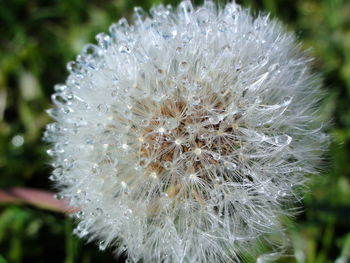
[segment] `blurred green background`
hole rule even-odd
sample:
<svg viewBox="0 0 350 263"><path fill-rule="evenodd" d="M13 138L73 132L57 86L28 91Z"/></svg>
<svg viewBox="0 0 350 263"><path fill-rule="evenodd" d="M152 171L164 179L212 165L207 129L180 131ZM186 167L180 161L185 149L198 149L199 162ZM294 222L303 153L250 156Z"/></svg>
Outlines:
<svg viewBox="0 0 350 263"><path fill-rule="evenodd" d="M64 82L67 75L65 64L76 56L84 44L94 41L94 35L99 32L106 32L109 25L123 16L130 18L134 6L141 6L146 9L162 2L158 0L131 1L123 0L0 0L0 190L19 186L50 190L52 186L48 178L50 173L49 160L45 153L46 146L42 141L42 135L45 125L51 121L44 111L51 106L50 97L54 84ZM289 230L295 257L287 257L277 262L298 262L313 263L332 262L341 263L350 262L350 82L350 0L236 0L243 5L252 7L254 11L267 11L284 22L290 30L295 31L306 47L312 47L312 52L315 58L314 69L324 73L325 90L329 92L323 104L324 119L332 118L333 124L329 131L332 136L332 141L326 173L312 178L310 189L303 202L303 212L295 218L296 222ZM11 262L66 262L124 262L123 257L118 260L112 258L111 251L100 252L94 244L87 244L71 235L74 224L72 220L62 214L27 205L0 204L0 263ZM176 6L178 1L162 1Z"/></svg>

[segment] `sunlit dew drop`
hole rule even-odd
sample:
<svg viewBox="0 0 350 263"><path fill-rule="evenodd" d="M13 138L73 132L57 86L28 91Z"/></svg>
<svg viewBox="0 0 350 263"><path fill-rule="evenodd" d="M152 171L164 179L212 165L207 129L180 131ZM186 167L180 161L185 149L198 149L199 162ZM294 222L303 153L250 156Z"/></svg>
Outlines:
<svg viewBox="0 0 350 263"><path fill-rule="evenodd" d="M184 17L186 22L189 22L190 20L189 15L193 12L193 8L192 4L190 0L185 0L187 1L182 1L179 6L180 15L181 13Z"/></svg>
<svg viewBox="0 0 350 263"><path fill-rule="evenodd" d="M235 163L231 162L226 162L226 164L225 164L227 169L230 171L232 171L236 170L237 166Z"/></svg>
<svg viewBox="0 0 350 263"><path fill-rule="evenodd" d="M81 73L81 65L79 63L75 62L71 61L73 62L69 62L67 65L67 70L72 73L78 75L82 74Z"/></svg>
<svg viewBox="0 0 350 263"><path fill-rule="evenodd" d="M100 104L97 106L97 110L100 112L104 112L104 113L108 111L108 106L105 104Z"/></svg>
<svg viewBox="0 0 350 263"><path fill-rule="evenodd" d="M88 44L84 46L82 53L82 59L86 62L93 62L90 60L99 57L101 55L100 50L96 45Z"/></svg>
<svg viewBox="0 0 350 263"><path fill-rule="evenodd" d="M274 140L275 144L279 146L285 146L291 143L292 139L290 136L286 135L282 135L280 136L276 136Z"/></svg>
<svg viewBox="0 0 350 263"><path fill-rule="evenodd" d="M145 127L147 127L149 125L150 121L147 119L142 119L140 124Z"/></svg>
<svg viewBox="0 0 350 263"><path fill-rule="evenodd" d="M166 170L167 170L171 169L172 163L168 161L166 163L165 161L163 165Z"/></svg>
<svg viewBox="0 0 350 263"><path fill-rule="evenodd" d="M176 145L181 145L182 141L181 139L176 139L175 142Z"/></svg>
<svg viewBox="0 0 350 263"><path fill-rule="evenodd" d="M96 209L96 215L100 216L103 215L103 211L102 208L98 207Z"/></svg>
<svg viewBox="0 0 350 263"><path fill-rule="evenodd" d="M107 49L110 45L111 43L110 36L104 33L100 33L96 35L96 39L98 42L100 47L104 48L102 49Z"/></svg>
<svg viewBox="0 0 350 263"><path fill-rule="evenodd" d="M210 16L207 9L206 8L203 8L199 9L196 13L197 18L197 22L200 26L201 25L205 24L209 22Z"/></svg>
<svg viewBox="0 0 350 263"><path fill-rule="evenodd" d="M140 23L141 25L146 15L145 11L140 7L134 7L134 11L133 18L134 16L135 23Z"/></svg>
<svg viewBox="0 0 350 263"><path fill-rule="evenodd" d="M164 22L166 21L162 21L158 23L153 25L156 29L160 36L161 36L166 40L174 38L177 34L177 30L175 26L174 26L170 23Z"/></svg>
<svg viewBox="0 0 350 263"><path fill-rule="evenodd" d="M107 244L108 245L106 241L102 240L104 241L100 241L98 245L99 249L102 251L103 251L107 248Z"/></svg>
<svg viewBox="0 0 350 263"><path fill-rule="evenodd" d="M213 159L217 161L220 160L221 157L220 154L216 153L213 154Z"/></svg>
<svg viewBox="0 0 350 263"><path fill-rule="evenodd" d="M189 179L192 180L192 181L197 179L197 175L193 173L192 173L188 175Z"/></svg>
<svg viewBox="0 0 350 263"><path fill-rule="evenodd" d="M168 118L166 121L166 125L169 130L171 130L177 127L178 125L178 121L174 118Z"/></svg>
<svg viewBox="0 0 350 263"><path fill-rule="evenodd" d="M179 64L179 70L183 72L187 71L188 70L190 66L188 62L186 61L181 61Z"/></svg>
<svg viewBox="0 0 350 263"><path fill-rule="evenodd" d="M280 65L277 63L272 64L270 67L269 65L268 72L273 73L279 73L279 71Z"/></svg>
<svg viewBox="0 0 350 263"><path fill-rule="evenodd" d="M156 70L156 79L159 80L163 80L165 78L165 74L166 75L164 70L159 68L157 69ZM155 97L158 98L159 98L159 96Z"/></svg>
<svg viewBox="0 0 350 263"><path fill-rule="evenodd" d="M221 120L221 117L219 116L213 116L209 118L209 122L214 125L218 124Z"/></svg>
<svg viewBox="0 0 350 263"><path fill-rule="evenodd" d="M268 57L266 56L259 56L257 62L261 65L259 66L263 66L267 64L268 62Z"/></svg>
<svg viewBox="0 0 350 263"><path fill-rule="evenodd" d="M127 183L126 183L123 181L120 183L122 188L125 189L127 189L128 185L127 187Z"/></svg>
<svg viewBox="0 0 350 263"><path fill-rule="evenodd" d="M195 106L200 104L201 100L201 98L197 96L194 96L190 98L189 101L190 104Z"/></svg>
<svg viewBox="0 0 350 263"><path fill-rule="evenodd" d="M196 155L200 155L202 152L203 151L199 148L195 148L194 153Z"/></svg>
<svg viewBox="0 0 350 263"><path fill-rule="evenodd" d="M151 171L150 176L152 179L157 179L158 177L157 178L157 173L156 172L152 172Z"/></svg>
<svg viewBox="0 0 350 263"><path fill-rule="evenodd" d="M129 54L131 53L131 49L128 45L124 44L121 44L119 47L118 51L123 54Z"/></svg>

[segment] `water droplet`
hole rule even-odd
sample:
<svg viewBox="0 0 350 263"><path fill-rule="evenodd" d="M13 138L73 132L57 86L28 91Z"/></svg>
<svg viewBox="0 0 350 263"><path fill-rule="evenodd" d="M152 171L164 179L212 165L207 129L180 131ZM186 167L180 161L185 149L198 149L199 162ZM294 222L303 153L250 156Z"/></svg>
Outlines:
<svg viewBox="0 0 350 263"><path fill-rule="evenodd" d="M197 175L194 173L192 173L188 175L189 179L192 180L196 180L197 179Z"/></svg>
<svg viewBox="0 0 350 263"><path fill-rule="evenodd" d="M158 68L157 70L156 68L156 78L159 80L163 80L165 77L165 71L163 70Z"/></svg>
<svg viewBox="0 0 350 263"><path fill-rule="evenodd" d="M159 127L158 130L159 133L164 133L166 131L164 127Z"/></svg>
<svg viewBox="0 0 350 263"><path fill-rule="evenodd" d="M167 170L171 169L172 165L172 163L168 161L166 161L165 163L164 161L163 167Z"/></svg>
<svg viewBox="0 0 350 263"><path fill-rule="evenodd" d="M82 218L84 216L84 212L83 211L79 211L75 214L76 218Z"/></svg>
<svg viewBox="0 0 350 263"><path fill-rule="evenodd" d="M53 197L58 200L61 200L65 197L60 194L54 194L54 196Z"/></svg>
<svg viewBox="0 0 350 263"><path fill-rule="evenodd" d="M108 112L108 106L105 104L100 104L97 106L97 110L102 113L104 113Z"/></svg>
<svg viewBox="0 0 350 263"><path fill-rule="evenodd" d="M184 0L186 1L182 1L179 5L179 13L185 17L185 21L187 24L190 20L190 14L194 11L193 6L190 0Z"/></svg>
<svg viewBox="0 0 350 263"><path fill-rule="evenodd" d="M107 247L108 243L105 241L100 241L98 245L99 249L102 251L104 251Z"/></svg>
<svg viewBox="0 0 350 263"><path fill-rule="evenodd" d="M98 42L99 46L104 49L107 49L110 45L111 43L110 36L104 33L100 33L95 36L97 37L95 37Z"/></svg>
<svg viewBox="0 0 350 263"><path fill-rule="evenodd" d="M134 7L134 12L133 17L135 21L136 24L142 24L146 16L146 14L144 10L140 7Z"/></svg>
<svg viewBox="0 0 350 263"><path fill-rule="evenodd" d="M160 197L167 198L168 196L168 194L164 192L163 191L160 195L162 196Z"/></svg>
<svg viewBox="0 0 350 263"><path fill-rule="evenodd" d="M274 139L275 144L278 146L285 146L290 144L292 140L292 137L291 137L287 135L279 135L281 136L276 136Z"/></svg>
<svg viewBox="0 0 350 263"><path fill-rule="evenodd" d="M84 46L82 51L80 55L78 55L77 60L79 62L87 68L92 69L97 69L99 65L102 60L100 59L102 54L102 50L100 46L95 45L91 44L88 44Z"/></svg>
<svg viewBox="0 0 350 263"><path fill-rule="evenodd" d="M194 153L194 154L199 155L203 152L202 151L200 148L195 148Z"/></svg>
<svg viewBox="0 0 350 263"><path fill-rule="evenodd" d="M150 123L151 122L147 119L143 119L141 120L141 124L143 127L147 127Z"/></svg>
<svg viewBox="0 0 350 263"><path fill-rule="evenodd" d="M161 36L166 40L174 38L177 34L177 30L175 26L170 23L168 23L164 21L158 23L156 23L152 25L156 30L160 36Z"/></svg>
<svg viewBox="0 0 350 263"><path fill-rule="evenodd" d="M183 61L179 63L179 70L182 72L184 72L188 70L189 68L189 63L185 61Z"/></svg>
<svg viewBox="0 0 350 263"><path fill-rule="evenodd" d="M213 116L208 119L210 123L214 125L218 124L221 120L221 118L217 116Z"/></svg>
<svg viewBox="0 0 350 263"><path fill-rule="evenodd" d="M204 2L203 6L210 12L214 12L215 10L215 5L213 1L211 0L204 0Z"/></svg>
<svg viewBox="0 0 350 263"><path fill-rule="evenodd" d="M283 98L283 102L281 106L284 107L288 106L291 102L293 98L294 97L287 96Z"/></svg>
<svg viewBox="0 0 350 263"><path fill-rule="evenodd" d="M213 156L213 159L217 161L220 160L221 156L219 155L221 154L215 153L211 156Z"/></svg>
<svg viewBox="0 0 350 263"><path fill-rule="evenodd" d="M102 208L98 207L96 209L96 215L99 216L103 215L103 211Z"/></svg>
<svg viewBox="0 0 350 263"><path fill-rule="evenodd" d="M54 104L59 106L62 105L66 104L68 101L68 99L61 93L56 93L52 95L51 98Z"/></svg>
<svg viewBox="0 0 350 263"><path fill-rule="evenodd" d="M266 56L261 56L259 57L258 57L257 61L260 66L263 66L267 64L268 62L268 57Z"/></svg>
<svg viewBox="0 0 350 263"><path fill-rule="evenodd" d="M149 176L154 179L158 179L157 173L155 172L151 172Z"/></svg>
<svg viewBox="0 0 350 263"><path fill-rule="evenodd" d="M270 67L269 65L268 72L273 73L279 73L280 71L279 72L280 65L277 63L272 64Z"/></svg>
<svg viewBox="0 0 350 263"><path fill-rule="evenodd" d="M124 43L125 44L121 44L118 49L119 52L123 54L129 54L131 53L131 49L128 45Z"/></svg>
<svg viewBox="0 0 350 263"><path fill-rule="evenodd" d="M234 65L236 71L240 71L242 68L243 64L241 60L237 60Z"/></svg>
<svg viewBox="0 0 350 263"><path fill-rule="evenodd" d="M82 76L84 72L81 64L75 61L72 61L67 64L67 70L71 73L79 77L81 77Z"/></svg>
<svg viewBox="0 0 350 263"><path fill-rule="evenodd" d="M176 139L175 142L176 145L181 145L182 141L181 139Z"/></svg>
<svg viewBox="0 0 350 263"><path fill-rule="evenodd" d="M210 15L207 9L205 8L200 8L202 9L198 9L196 13L196 18L198 25L203 25L209 22L210 20Z"/></svg>
<svg viewBox="0 0 350 263"><path fill-rule="evenodd" d="M236 170L237 166L235 163L231 162L227 162L226 164L226 168L230 171L232 171Z"/></svg>
<svg viewBox="0 0 350 263"><path fill-rule="evenodd" d="M176 129L174 128L178 127L178 121L174 118L168 118L166 121L166 125L169 130Z"/></svg>

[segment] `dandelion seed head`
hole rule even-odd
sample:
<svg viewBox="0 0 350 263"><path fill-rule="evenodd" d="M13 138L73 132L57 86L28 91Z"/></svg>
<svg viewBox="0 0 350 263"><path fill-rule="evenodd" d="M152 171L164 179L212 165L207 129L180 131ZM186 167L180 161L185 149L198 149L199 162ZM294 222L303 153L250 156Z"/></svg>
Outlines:
<svg viewBox="0 0 350 263"><path fill-rule="evenodd" d="M81 209L74 215L79 222L74 233L81 237L89 236L89 240L97 240L101 251L110 246L122 253L126 250L130 260L149 262L239 262L245 253L256 254L256 244L264 241L277 251L286 237L278 217L291 214L282 204L298 199L298 190L306 183L305 174L316 173L320 158L326 146L326 138L318 117L317 104L322 97L320 92L321 78L310 71L310 59L297 43L293 34L286 32L281 24L265 15L252 16L249 11L232 2L220 8L209 0L199 7L193 7L190 1L183 1L176 7L159 5L152 8L149 15L140 8L135 8L133 25L123 18L110 26L108 34L101 33L96 36L98 45L88 44L74 61L67 63L69 75L64 85L56 85L52 99L56 107L47 111L57 121L47 126L45 137L53 146L47 153L52 157L54 170L50 178L55 182L61 196L70 200L70 204ZM282 241L277 245L274 235L279 236Z"/></svg>

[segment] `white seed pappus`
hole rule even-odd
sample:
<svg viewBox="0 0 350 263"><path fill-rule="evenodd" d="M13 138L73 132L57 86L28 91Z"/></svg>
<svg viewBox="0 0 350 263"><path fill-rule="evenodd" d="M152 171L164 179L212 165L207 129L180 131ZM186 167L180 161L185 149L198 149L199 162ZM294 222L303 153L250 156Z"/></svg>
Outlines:
<svg viewBox="0 0 350 263"><path fill-rule="evenodd" d="M292 33L287 32L279 22L261 14L254 17L245 9L232 2L218 8L211 0L198 7L193 7L190 1L183 1L176 7L160 5L152 8L148 14L139 8L135 8L133 25L124 18L109 27L109 34L101 33L96 36L98 45L88 44L73 62L68 63L69 75L64 85L57 85L52 97L55 107L47 112L57 121L48 125L44 137L53 145L47 153L52 156L54 170L50 178L54 181L60 196L69 200L71 205L80 208L75 215L79 223L73 233L98 242L101 250L114 246L118 253L126 251L131 262L244 262L244 255L258 253L256 247L259 242L269 243L272 249L271 257L283 248L286 238L279 217L293 214L285 205L300 199L298 193L306 181L305 174L315 173L326 144L317 108L318 102L322 98L320 77L310 71L310 57L303 51ZM276 241L275 235L280 236L280 242ZM258 262L268 257L260 256Z"/></svg>

